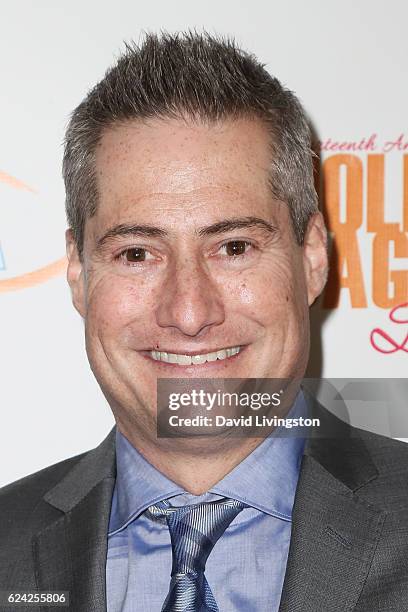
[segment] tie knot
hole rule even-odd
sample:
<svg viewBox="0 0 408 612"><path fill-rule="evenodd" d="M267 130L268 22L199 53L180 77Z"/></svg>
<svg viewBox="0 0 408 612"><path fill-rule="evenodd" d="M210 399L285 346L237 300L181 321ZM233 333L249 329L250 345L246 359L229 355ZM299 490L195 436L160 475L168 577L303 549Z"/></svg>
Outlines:
<svg viewBox="0 0 408 612"><path fill-rule="evenodd" d="M235 517L246 507L244 503L231 499L225 498L212 502L206 502L188 506L176 507L171 506L168 500L164 500L149 507L146 511L146 515L153 520L162 522L166 521L169 528L173 552L173 561L172 576L180 574L204 572L207 559L215 544Z"/></svg>

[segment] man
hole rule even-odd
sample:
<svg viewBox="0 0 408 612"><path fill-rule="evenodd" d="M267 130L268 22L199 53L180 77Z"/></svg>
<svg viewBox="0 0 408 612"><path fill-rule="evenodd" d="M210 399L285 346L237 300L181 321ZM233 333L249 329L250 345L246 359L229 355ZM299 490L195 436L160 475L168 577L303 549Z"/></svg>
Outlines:
<svg viewBox="0 0 408 612"><path fill-rule="evenodd" d="M306 370L309 342L308 309L324 287L327 273L326 232L314 190L309 128L300 103L251 56L237 49L232 42L191 33L183 35L147 36L141 47L128 46L126 52L74 111L67 133L64 166L69 226L67 233L68 279L75 307L85 321L86 347L91 367L112 409L117 426L97 449L38 472L1 490L0 586L9 591L69 592L69 609L75 612L181 610L313 612L408 610L408 579L407 446L337 424L341 435L304 441L302 437L250 437L222 435L157 436L157 379L300 379ZM292 414L303 414L307 406L300 392L291 405ZM333 418L321 410L322 420L330 428Z"/></svg>

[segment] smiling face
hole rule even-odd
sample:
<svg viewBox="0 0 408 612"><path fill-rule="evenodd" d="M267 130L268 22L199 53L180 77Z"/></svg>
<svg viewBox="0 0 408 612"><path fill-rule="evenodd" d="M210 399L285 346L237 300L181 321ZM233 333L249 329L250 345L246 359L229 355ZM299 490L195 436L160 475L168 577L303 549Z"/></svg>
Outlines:
<svg viewBox="0 0 408 612"><path fill-rule="evenodd" d="M240 119L207 125L179 120L155 120L143 122L133 121L110 129L105 133L97 150L96 163L99 197L97 213L86 222L83 260L81 264L70 230L67 234L69 264L68 277L76 307L85 320L86 346L91 367L114 412L117 422L124 429L131 427L142 436L156 436L156 378L218 377L227 378L278 378L301 377L306 367L309 343L308 307L323 288L326 274L325 230L319 213L311 219L303 248L296 243L287 205L274 199L269 185L270 145L268 132L260 120Z"/></svg>

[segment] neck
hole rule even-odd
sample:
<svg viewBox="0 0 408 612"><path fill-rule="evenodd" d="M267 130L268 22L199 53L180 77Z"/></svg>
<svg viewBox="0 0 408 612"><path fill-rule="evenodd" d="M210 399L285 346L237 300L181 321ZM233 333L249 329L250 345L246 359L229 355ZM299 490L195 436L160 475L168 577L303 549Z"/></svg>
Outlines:
<svg viewBox="0 0 408 612"><path fill-rule="evenodd" d="M127 439L144 457L147 461L168 478L180 486L186 491L195 495L200 495L204 493L217 483L240 463L262 442L265 438L255 438L213 439L203 438L195 440L186 439L162 440L150 440L145 436L141 436L124 426L118 423L118 429Z"/></svg>

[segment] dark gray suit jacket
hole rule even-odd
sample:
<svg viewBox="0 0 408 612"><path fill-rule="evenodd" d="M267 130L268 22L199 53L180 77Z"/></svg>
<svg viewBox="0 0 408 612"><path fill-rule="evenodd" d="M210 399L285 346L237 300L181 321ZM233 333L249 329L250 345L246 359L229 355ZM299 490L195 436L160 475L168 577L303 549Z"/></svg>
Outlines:
<svg viewBox="0 0 408 612"><path fill-rule="evenodd" d="M323 426L337 437L309 439L304 454L294 507L292 533L287 568L279 612L408 612L408 445L348 427L323 410ZM107 531L112 493L115 481L115 430L93 451L67 460L27 477L0 490L0 589L70 590L70 612L102 612L106 610L105 572L107 547ZM44 611L68 609L47 607ZM2 612L18 609L3 607ZM266 574L259 580L269 580Z"/></svg>

